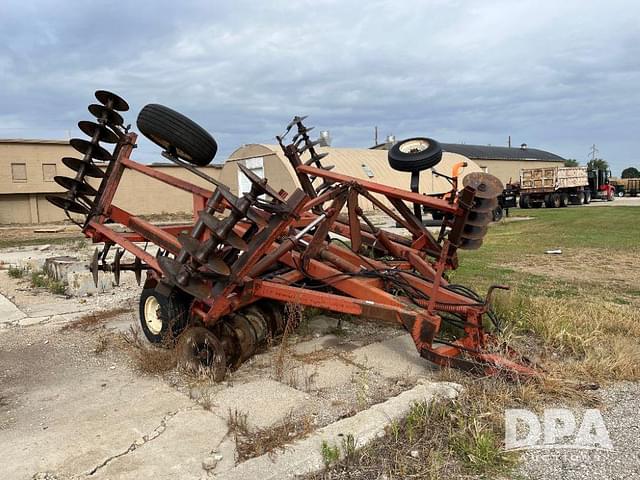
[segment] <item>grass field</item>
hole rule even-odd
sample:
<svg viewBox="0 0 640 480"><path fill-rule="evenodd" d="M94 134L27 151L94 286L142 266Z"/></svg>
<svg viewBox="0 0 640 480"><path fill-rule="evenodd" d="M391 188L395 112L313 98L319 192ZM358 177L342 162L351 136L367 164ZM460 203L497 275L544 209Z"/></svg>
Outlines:
<svg viewBox="0 0 640 480"><path fill-rule="evenodd" d="M484 244L478 251L459 251L460 268L450 275L450 281L467 285L484 294L491 284L511 285L511 291L498 293L495 308L508 327L504 337L512 346L537 361L546 370L545 379L538 381L513 382L497 378L477 378L454 371L444 371L441 378L462 383L467 390L457 400L437 406L417 405L406 419L389 429L386 436L358 452L351 452L315 478L347 479L402 478L514 478L518 457L502 452L504 408L514 407L539 408L552 402L595 404L596 398L582 386L597 384L604 385L621 380L640 381L640 243L640 207L603 207L515 211L516 215L530 217L524 220L515 216L491 227ZM550 249L562 249L561 255L545 254Z"/></svg>

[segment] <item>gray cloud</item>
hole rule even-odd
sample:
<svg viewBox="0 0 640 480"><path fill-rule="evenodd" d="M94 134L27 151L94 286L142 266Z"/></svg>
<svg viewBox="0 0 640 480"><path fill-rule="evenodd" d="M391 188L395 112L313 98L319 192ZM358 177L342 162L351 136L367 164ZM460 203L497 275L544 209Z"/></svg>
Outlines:
<svg viewBox="0 0 640 480"><path fill-rule="evenodd" d="M161 102L192 117L216 136L221 147L219 161L244 142L270 142L294 114L309 114L317 127L330 129L337 146L369 146L373 140L373 127L398 136L427 135L449 142L504 144L509 134L515 143L525 143L584 161L592 142L617 170L638 162L633 148L640 125L640 32L637 27L640 7L632 2L470 1L270 1L198 2L140 1L132 3L27 1L4 1L0 6L0 136L61 137L77 132L76 121L87 117L86 108L96 88L112 89L127 98L133 108L126 119L134 124L137 111L146 103ZM158 159L158 150L142 139L136 157L145 161Z"/></svg>

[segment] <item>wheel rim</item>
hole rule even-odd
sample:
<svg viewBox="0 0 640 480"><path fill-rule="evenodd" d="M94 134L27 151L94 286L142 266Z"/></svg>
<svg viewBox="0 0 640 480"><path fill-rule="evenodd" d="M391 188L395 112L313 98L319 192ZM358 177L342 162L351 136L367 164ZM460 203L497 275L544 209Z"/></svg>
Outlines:
<svg viewBox="0 0 640 480"><path fill-rule="evenodd" d="M155 296L150 296L145 300L144 311L144 320L146 325L148 329L152 334L157 335L161 333L163 321L160 317L160 305L158 301Z"/></svg>
<svg viewBox="0 0 640 480"><path fill-rule="evenodd" d="M401 152L407 154L418 153L422 152L426 150L430 147L430 143L426 140L422 139L415 139L417 140L412 140L404 142L398 147Z"/></svg>

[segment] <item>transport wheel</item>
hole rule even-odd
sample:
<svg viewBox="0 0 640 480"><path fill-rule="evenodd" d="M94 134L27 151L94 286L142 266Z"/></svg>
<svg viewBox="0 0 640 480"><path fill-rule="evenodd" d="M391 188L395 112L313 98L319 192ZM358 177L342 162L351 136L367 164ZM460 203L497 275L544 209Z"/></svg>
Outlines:
<svg viewBox="0 0 640 480"><path fill-rule="evenodd" d="M173 151L179 158L198 166L206 166L212 161L217 152L217 144L215 140L207 131L185 116L165 106L157 104L148 104L140 112L137 118L137 126L141 133L165 150Z"/></svg>
<svg viewBox="0 0 640 480"><path fill-rule="evenodd" d="M502 219L504 215L503 209L500 205L494 209L492 213L492 217L494 222L498 222Z"/></svg>
<svg viewBox="0 0 640 480"><path fill-rule="evenodd" d="M617 195L619 197L624 197L625 194L624 191L619 191Z"/></svg>
<svg viewBox="0 0 640 480"><path fill-rule="evenodd" d="M223 346L215 334L206 328L202 327L190 327L180 335L176 349L177 353L179 366L192 372L197 373L203 369L210 373L216 382L223 380L226 373L226 357Z"/></svg>
<svg viewBox="0 0 640 480"><path fill-rule="evenodd" d="M549 195L545 195L544 199L544 203L546 208L553 208L553 195L551 194Z"/></svg>
<svg viewBox="0 0 640 480"><path fill-rule="evenodd" d="M591 202L591 193L589 189L588 191L584 192L585 194L585 199L584 203L586 204L590 204Z"/></svg>
<svg viewBox="0 0 640 480"><path fill-rule="evenodd" d="M179 333L183 330L187 323L189 312L189 301L185 296L175 292L168 297L160 294L153 288L145 288L142 292L139 303L139 317L142 329L146 337L151 343L169 346Z"/></svg>
<svg viewBox="0 0 640 480"><path fill-rule="evenodd" d="M530 202L530 198L526 195L524 195L519 197L519 207L523 209L525 209L530 208L531 204Z"/></svg>
<svg viewBox="0 0 640 480"><path fill-rule="evenodd" d="M432 167L439 163L442 157L442 149L439 143L435 140L428 138L417 137L408 139L398 142L392 146L388 153L388 160L391 167L395 170L409 172L418 172Z"/></svg>
<svg viewBox="0 0 640 480"><path fill-rule="evenodd" d="M569 195L565 193L564 193L560 195L560 207L562 207L563 208L568 206L569 202Z"/></svg>
<svg viewBox="0 0 640 480"><path fill-rule="evenodd" d="M541 201L534 201L536 202L531 202L531 208L541 208L543 204L543 202Z"/></svg>
<svg viewBox="0 0 640 480"><path fill-rule="evenodd" d="M579 192L577 196L577 201L575 202L579 205L583 205L585 202L585 193L583 192Z"/></svg>

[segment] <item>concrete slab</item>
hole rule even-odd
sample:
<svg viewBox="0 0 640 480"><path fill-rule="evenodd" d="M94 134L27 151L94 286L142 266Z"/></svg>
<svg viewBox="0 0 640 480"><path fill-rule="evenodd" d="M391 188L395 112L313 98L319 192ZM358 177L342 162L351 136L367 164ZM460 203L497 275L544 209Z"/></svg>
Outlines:
<svg viewBox="0 0 640 480"><path fill-rule="evenodd" d="M54 327L40 327L8 329L2 333L3 345L0 351L0 389L3 399L0 409L0 442L4 457L0 477L15 480L30 479L38 472L54 471L61 478L89 473L106 461L127 451L137 442L146 448L144 438L155 438L149 445L147 450L158 455L147 459L149 466L163 462L168 468L186 461L191 471L194 460L185 460L187 454L181 450L181 457L162 459L162 453L169 450L160 442L154 451L150 446L163 437L156 437L164 423L172 427L170 419L179 420L167 438L172 440L174 451L181 448L179 439L189 438L187 445L199 445L194 451L199 465L204 447L214 448L227 432L226 422L195 406L189 398L173 389L158 378L142 376L131 370L125 358L117 362L90 353L94 343L85 344L84 334L59 334ZM152 478L156 475L141 475L137 478ZM195 438L189 431L196 431Z"/></svg>
<svg viewBox="0 0 640 480"><path fill-rule="evenodd" d="M7 298L4 295L0 294L0 323L12 323L20 320L28 316L23 312Z"/></svg>
<svg viewBox="0 0 640 480"><path fill-rule="evenodd" d="M371 368L377 373L388 378L409 378L427 375L435 370L435 367L427 361L419 356L414 343L409 334L405 334L385 341L368 345L357 349L352 352L352 360L357 363L367 368Z"/></svg>
<svg viewBox="0 0 640 480"><path fill-rule="evenodd" d="M341 447L344 439L347 435L353 435L356 448L361 448L372 440L392 422L406 415L414 403L433 400L439 398L455 398L461 389L461 385L450 383L439 383L423 382L410 390L348 418L339 421L320 429L308 437L295 443L277 455L265 455L249 460L226 472L217 473L216 478L227 480L238 480L252 478L259 478L263 480L296 478L298 476L321 470L324 466L321 450L322 442L326 441L329 445Z"/></svg>
<svg viewBox="0 0 640 480"><path fill-rule="evenodd" d="M270 379L260 379L225 389L212 396L213 406L212 411L223 418L228 418L230 412L235 412L247 414L247 422L250 428L265 428L273 425L287 417L289 413L305 400L306 394L297 390Z"/></svg>
<svg viewBox="0 0 640 480"><path fill-rule="evenodd" d="M139 447L135 442L133 450L112 460L90 477L99 480L117 479L121 480L158 479L199 479L204 472L202 465L203 459L219 448L227 433L227 425L225 421L205 410L199 408L177 412L169 418L153 432L147 440L141 439ZM233 462L233 451L230 458Z"/></svg>
<svg viewBox="0 0 640 480"><path fill-rule="evenodd" d="M330 359L328 360L319 362L315 364L305 364L294 370L294 374L301 378L309 378L308 383L312 390L331 388L350 383L352 382L354 374L361 370L358 366L352 364L348 364L338 359ZM305 385L305 381L300 384Z"/></svg>

